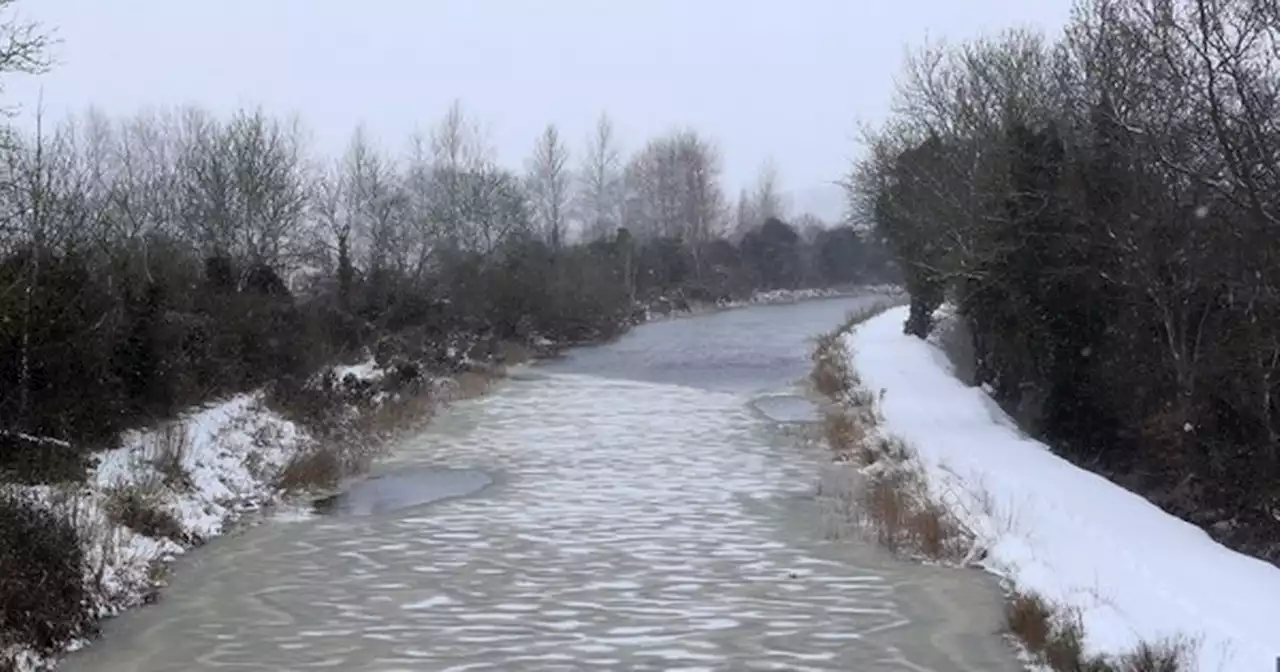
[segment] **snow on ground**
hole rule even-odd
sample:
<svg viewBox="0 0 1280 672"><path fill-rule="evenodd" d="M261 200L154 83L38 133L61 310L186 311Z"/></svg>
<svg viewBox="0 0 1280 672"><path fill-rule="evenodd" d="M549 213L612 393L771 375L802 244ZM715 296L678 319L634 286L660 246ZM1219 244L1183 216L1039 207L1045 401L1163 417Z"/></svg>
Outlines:
<svg viewBox="0 0 1280 672"><path fill-rule="evenodd" d="M59 486L35 486L14 488L73 520L79 531L86 557L85 573L95 600L94 608L100 617L108 617L143 603L157 590L155 567L186 551L186 547L168 538L151 538L118 523L109 513L120 491L144 492L148 504L173 515L183 533L190 541L205 540L223 533L227 525L247 512L276 500L279 496L272 484L273 477L309 439L304 430L265 407L260 393L237 395L152 429L124 433L119 448L97 454L97 463L86 485L75 489ZM28 653L8 650L0 658L15 658L18 670L48 669L54 662ZM186 483L165 483L164 463L181 466ZM74 650L87 644L80 640L69 647Z"/></svg>
<svg viewBox="0 0 1280 672"><path fill-rule="evenodd" d="M101 454L91 482L101 491L128 486L147 488L159 475L155 466L167 450L176 454L192 483L190 489L164 490L164 502L190 536L204 540L222 533L225 525L239 513L262 506L274 498L275 493L270 480L309 439L304 430L265 407L259 393L238 395L220 403L186 415L174 423L143 432L128 432L123 438L122 447Z"/></svg>
<svg viewBox="0 0 1280 672"><path fill-rule="evenodd" d="M373 381L379 380L385 375L385 371L379 368L377 364L373 359L355 365L337 366L331 367L337 381L342 381L349 375L353 376L358 379Z"/></svg>
<svg viewBox="0 0 1280 672"><path fill-rule="evenodd" d="M116 522L109 513L114 498L126 490L144 493L149 504L173 515L186 538L195 543L224 533L229 525L247 513L280 501L281 494L273 485L276 474L312 440L303 428L266 407L261 392L238 395L193 411L157 427L123 434L119 448L100 453L86 486L74 488L43 486L15 488L76 521L86 554L86 576L95 589L96 611L104 618L144 603L157 589L155 567L186 551L186 547L170 539L150 538ZM47 669L55 662L25 652L9 650L0 652L0 659L13 658L19 671ZM374 380L380 373L371 362L336 370L340 377L349 373ZM285 506L282 517L303 517L296 507ZM166 473L181 473L181 483L166 482ZM86 644L82 641L71 644L73 650Z"/></svg>
<svg viewBox="0 0 1280 672"><path fill-rule="evenodd" d="M881 397L882 430L906 440L918 453L936 495L949 504L988 547L987 568L1011 580L1020 590L1037 592L1051 601L1079 609L1091 653L1122 653L1143 640L1153 642L1177 633L1199 639L1199 669L1205 672L1272 670L1280 653L1280 569L1220 546L1199 528L1167 514L1144 499L1052 454L1044 444L1027 438L985 392L958 381L945 355L935 345L902 334L907 308L896 308L869 320L844 338L853 366L867 388Z"/></svg>

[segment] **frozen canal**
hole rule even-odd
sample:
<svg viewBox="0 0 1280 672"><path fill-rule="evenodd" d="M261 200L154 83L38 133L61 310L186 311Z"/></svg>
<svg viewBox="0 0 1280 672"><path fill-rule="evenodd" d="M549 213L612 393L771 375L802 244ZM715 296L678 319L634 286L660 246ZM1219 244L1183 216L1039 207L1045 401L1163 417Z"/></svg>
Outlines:
<svg viewBox="0 0 1280 672"><path fill-rule="evenodd" d="M892 562L861 541L834 539L812 492L828 459L824 449L790 439L766 414L806 419L805 406L787 397L807 371L811 336L834 327L862 298L747 309L644 326L615 344L582 351L504 382L488 397L455 406L378 468L393 495L381 506L365 492L333 507L333 515L261 526L215 542L183 563L162 602L106 624L105 639L67 662L67 670L237 670L1011 670L1019 668L997 635L1001 599L989 580L976 572L933 569ZM421 486L450 496L414 506L415 473L437 468L458 470L422 478Z"/></svg>

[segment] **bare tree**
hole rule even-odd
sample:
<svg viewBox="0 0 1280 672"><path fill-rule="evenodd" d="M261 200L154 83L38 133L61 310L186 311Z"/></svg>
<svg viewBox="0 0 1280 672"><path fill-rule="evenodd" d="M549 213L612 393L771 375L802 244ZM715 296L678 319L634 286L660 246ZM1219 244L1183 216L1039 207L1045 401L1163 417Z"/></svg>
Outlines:
<svg viewBox="0 0 1280 672"><path fill-rule="evenodd" d="M721 168L720 154L713 144L693 131L687 131L679 135L678 169L683 177L683 236L693 255L695 275L701 280L703 269L703 247L723 233L727 209L720 180Z"/></svg>
<svg viewBox="0 0 1280 672"><path fill-rule="evenodd" d="M720 179L721 169L720 156L713 144L692 130L681 130L650 141L628 164L626 171L628 221L642 234L680 237L688 242L705 240L720 233L725 222L726 207Z"/></svg>
<svg viewBox="0 0 1280 672"><path fill-rule="evenodd" d="M552 124L546 127L536 143L532 154L527 162L525 178L531 203L534 226L553 250L559 250L564 242L572 184L569 169L569 153L556 126Z"/></svg>
<svg viewBox="0 0 1280 672"><path fill-rule="evenodd" d="M713 144L692 130L680 130L650 141L628 164L625 175L627 189L626 206L626 222L642 238L663 237L681 240L693 257L696 275L702 272L701 254L703 245L724 232L728 211L720 182L721 165L718 151Z"/></svg>
<svg viewBox="0 0 1280 672"><path fill-rule="evenodd" d="M56 42L52 33L39 23L24 20L20 18L14 8L18 0L0 0L0 74L14 73L39 74L46 72L53 63L51 51ZM0 113L11 115L17 112L13 107L0 108Z"/></svg>
<svg viewBox="0 0 1280 672"><path fill-rule="evenodd" d="M660 192L664 185L659 179L659 172L662 168L658 154L661 149L651 142L642 150L628 160L624 172L624 208L623 219L628 230L638 239L643 240L663 235L664 231L663 214L660 210L662 196Z"/></svg>
<svg viewBox="0 0 1280 672"><path fill-rule="evenodd" d="M817 239L821 232L830 228L826 222L819 217L809 212L805 212L794 218L791 223L793 227L800 236L802 240L811 243Z"/></svg>
<svg viewBox="0 0 1280 672"><path fill-rule="evenodd" d="M20 280L14 285L0 290L4 294L21 291L20 338L18 372L18 401L14 416L20 430L24 430L30 407L30 394L32 383L32 333L40 316L36 298L44 281L44 260L54 252L66 252L75 248L80 236L96 215L84 198L86 176L78 152L72 127L68 125L46 135L41 113L37 112L35 137L8 148L5 154L5 172L7 176L0 199L4 206L5 241L22 262Z"/></svg>
<svg viewBox="0 0 1280 672"><path fill-rule="evenodd" d="M780 189L780 183L779 173L776 162L772 157L764 162L760 168L752 196L754 203L755 215L761 223L771 218L786 219L787 215L785 204Z"/></svg>
<svg viewBox="0 0 1280 672"><path fill-rule="evenodd" d="M400 271L405 270L409 263L406 249L401 244L405 234L404 227L406 199L394 164L373 146L362 126L353 135L343 160L341 181L343 196L340 211L347 220L341 225L353 236L353 255L363 260L366 271L372 275L390 268Z"/></svg>
<svg viewBox="0 0 1280 672"><path fill-rule="evenodd" d="M343 160L323 163L313 174L308 200L308 216L313 223L311 251L315 262L319 264L326 274L336 272L340 256L349 255L352 238L353 217L347 212L346 185Z"/></svg>
<svg viewBox="0 0 1280 672"><path fill-rule="evenodd" d="M178 232L177 225L180 203L178 188L178 134L172 117L155 112L148 112L117 122L109 132L109 167L106 172L108 202L103 220L101 244L102 248L119 248L138 251L143 275L150 278L148 239L157 234L173 234Z"/></svg>
<svg viewBox="0 0 1280 672"><path fill-rule="evenodd" d="M415 281L420 281L431 268L436 252L448 236L447 223L437 216L437 205L438 191L430 141L419 134L414 134L410 139L402 186L405 199L406 252L412 260L413 268L411 275Z"/></svg>
<svg viewBox="0 0 1280 672"><path fill-rule="evenodd" d="M250 266L265 265L281 272L297 262L304 245L303 218L308 185L299 129L266 117L260 110L239 113L224 124L203 111L189 109L184 113L178 177L181 193L181 209L187 233L208 256L224 256Z"/></svg>
<svg viewBox="0 0 1280 672"><path fill-rule="evenodd" d="M755 203L746 189L741 189L734 208L733 234L736 238L740 238L763 221L758 215L755 208Z"/></svg>
<svg viewBox="0 0 1280 672"><path fill-rule="evenodd" d="M477 249L485 246L483 241L493 239L493 222L484 221L482 214L488 212L490 204L475 201L489 192L483 175L496 173L492 149L480 124L467 115L459 102L455 101L448 112L437 124L428 137L431 157L430 188L431 219L452 246L462 249Z"/></svg>
<svg viewBox="0 0 1280 672"><path fill-rule="evenodd" d="M582 163L578 170L578 190L577 209L587 238L598 239L612 235L622 224L623 205L625 196L621 156L610 117L601 114L588 140Z"/></svg>

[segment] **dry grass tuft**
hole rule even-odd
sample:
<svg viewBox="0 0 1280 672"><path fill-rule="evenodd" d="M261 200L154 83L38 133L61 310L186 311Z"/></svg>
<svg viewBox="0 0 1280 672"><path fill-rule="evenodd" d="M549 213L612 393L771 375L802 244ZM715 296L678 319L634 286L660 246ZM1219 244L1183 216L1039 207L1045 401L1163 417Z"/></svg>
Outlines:
<svg viewBox="0 0 1280 672"><path fill-rule="evenodd" d="M300 451L291 457L276 478L276 488L285 492L300 492L312 490L329 490L337 488L345 474L344 459L336 445L331 443L316 444L309 449Z"/></svg>
<svg viewBox="0 0 1280 672"><path fill-rule="evenodd" d="M875 538L880 545L896 554L942 561L961 561L971 545L972 537L944 505L933 498L913 451L899 438L881 436L875 429L878 419L873 398L860 388L860 382L851 372L840 332L820 337L813 357L814 367L811 379L816 389L834 402L824 413L823 434L837 461L854 463L862 468L859 486L855 490L852 522ZM850 316L848 324L853 325L867 317Z"/></svg>
<svg viewBox="0 0 1280 672"><path fill-rule="evenodd" d="M421 430L434 416L437 406L437 396L425 389L412 392L406 391L386 396L374 404L366 406L325 431L313 445L295 454L274 479L276 488L285 492L330 491L338 488L344 478L363 473L401 437Z"/></svg>
<svg viewBox="0 0 1280 672"><path fill-rule="evenodd" d="M419 430L429 423L435 413L437 402L434 396L425 390L417 393L403 393L387 397L375 406L362 412L354 419L352 431L358 439L347 442L361 448L353 452L367 453L375 457L392 441L405 434Z"/></svg>
<svg viewBox="0 0 1280 672"><path fill-rule="evenodd" d="M483 395L490 389L496 379L500 377L500 373L488 371L466 371L455 376L454 399L472 399Z"/></svg>
<svg viewBox="0 0 1280 672"><path fill-rule="evenodd" d="M837 461L864 464L869 463L873 457L865 451L867 439L865 425L855 420L852 414L829 410L823 414L823 433L829 447L835 452Z"/></svg>
<svg viewBox="0 0 1280 672"><path fill-rule="evenodd" d="M811 382L815 390L828 398L837 399L849 390L851 385L848 375L848 368L839 333L831 333L819 337L812 358L814 365L810 377Z"/></svg>
<svg viewBox="0 0 1280 672"><path fill-rule="evenodd" d="M191 543L189 538L178 519L173 513L164 509L156 492L135 486L123 486L114 488L108 492L106 510L109 519L138 533L156 539L169 539L178 543Z"/></svg>
<svg viewBox="0 0 1280 672"><path fill-rule="evenodd" d="M156 469L165 485L177 492L190 491L194 486L192 478L186 466L186 461L191 449L190 435L185 424L178 422L170 422L163 425L151 434L151 438L146 450L149 462Z"/></svg>
<svg viewBox="0 0 1280 672"><path fill-rule="evenodd" d="M1006 607L1006 621L1009 632L1016 635L1028 652L1037 655L1048 650L1055 631L1055 611L1039 596L1033 593L1020 593L1014 592Z"/></svg>
<svg viewBox="0 0 1280 672"><path fill-rule="evenodd" d="M896 554L938 561L958 562L965 558L972 544L972 537L944 505L932 499L925 478L920 471L909 462L896 464L879 449L865 449L866 453L877 457L866 465L873 468L863 470L864 482L858 492L856 520L860 527L872 533L881 546ZM900 444L886 442L884 450L902 450Z"/></svg>
<svg viewBox="0 0 1280 672"><path fill-rule="evenodd" d="M1014 590L1006 608L1006 622L1009 633L1015 637L1037 663L1055 672L1184 672L1196 668L1192 656L1195 646L1193 642L1184 638L1172 638L1153 643L1144 641L1134 651L1121 656L1113 657L1086 654L1084 650L1084 631L1078 613L1051 604L1038 595Z"/></svg>
<svg viewBox="0 0 1280 672"><path fill-rule="evenodd" d="M1196 668L1193 656L1196 649L1196 643L1183 637L1173 637L1154 643L1142 642L1136 650L1120 658L1118 669L1124 672L1184 672Z"/></svg>
<svg viewBox="0 0 1280 672"><path fill-rule="evenodd" d="M498 346L498 360L507 366L522 364L531 360L534 356L533 350L525 344L514 341L501 341Z"/></svg>

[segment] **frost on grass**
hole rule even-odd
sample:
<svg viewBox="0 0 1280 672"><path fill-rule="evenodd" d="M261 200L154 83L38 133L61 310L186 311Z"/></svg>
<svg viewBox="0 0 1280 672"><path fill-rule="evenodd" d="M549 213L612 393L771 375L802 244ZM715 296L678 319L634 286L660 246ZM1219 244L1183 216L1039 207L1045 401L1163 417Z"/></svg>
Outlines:
<svg viewBox="0 0 1280 672"><path fill-rule="evenodd" d="M1054 455L1046 446L1027 437L982 389L963 384L936 345L902 334L905 311L897 308L864 323L843 339L847 358L865 390L874 390L874 434L898 437L907 447L929 489L983 550L981 565L1003 577L1013 593L1008 612L1009 627L1037 663L1054 670L1272 670L1280 631L1280 570L1217 544L1201 530L1167 514L1145 500Z"/></svg>

